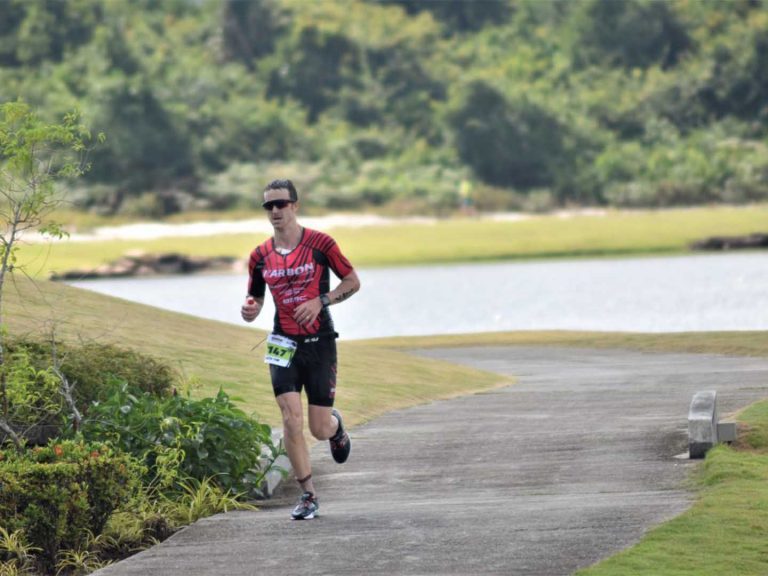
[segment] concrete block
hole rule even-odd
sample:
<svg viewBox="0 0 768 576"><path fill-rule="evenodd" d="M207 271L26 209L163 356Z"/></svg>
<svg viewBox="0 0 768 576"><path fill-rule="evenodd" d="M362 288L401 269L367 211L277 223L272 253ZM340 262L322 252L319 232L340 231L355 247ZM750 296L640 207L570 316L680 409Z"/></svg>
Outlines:
<svg viewBox="0 0 768 576"><path fill-rule="evenodd" d="M265 498L271 498L277 488L284 479L284 471L290 473L291 467L289 460L286 456L279 456L274 464L281 469L280 470L274 469L267 473L261 487L263 493Z"/></svg>
<svg viewBox="0 0 768 576"><path fill-rule="evenodd" d="M276 489L284 479L285 475L290 473L292 469L290 462L285 454L278 457L275 461L274 466L266 475L260 487L260 490L264 498L268 499L272 497ZM282 440L282 429L272 429L272 441L277 446ZM268 458L269 454L264 454L264 459Z"/></svg>
<svg viewBox="0 0 768 576"><path fill-rule="evenodd" d="M689 444L689 456L693 459L703 458L708 450L718 442L717 427L718 418L717 399L717 391L703 391L695 393L690 406L688 420Z"/></svg>
<svg viewBox="0 0 768 576"><path fill-rule="evenodd" d="M737 436L737 424L734 422L719 422L717 425L717 438L718 442L732 442L736 440Z"/></svg>

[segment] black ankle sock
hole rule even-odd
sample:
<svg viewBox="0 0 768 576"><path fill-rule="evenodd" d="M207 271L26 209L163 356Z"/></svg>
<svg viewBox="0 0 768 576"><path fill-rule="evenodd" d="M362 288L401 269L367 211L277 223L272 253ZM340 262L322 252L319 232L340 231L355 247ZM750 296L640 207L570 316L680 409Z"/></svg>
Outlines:
<svg viewBox="0 0 768 576"><path fill-rule="evenodd" d="M303 491L310 494L314 497L314 493L304 488L304 483L308 481L312 478L312 474L310 473L309 475L304 478L299 479L299 478L296 479L300 486Z"/></svg>

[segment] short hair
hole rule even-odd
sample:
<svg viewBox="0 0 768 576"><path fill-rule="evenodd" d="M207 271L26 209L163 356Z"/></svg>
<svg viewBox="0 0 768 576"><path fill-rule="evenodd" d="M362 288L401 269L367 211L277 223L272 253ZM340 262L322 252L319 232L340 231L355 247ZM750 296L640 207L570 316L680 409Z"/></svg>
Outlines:
<svg viewBox="0 0 768 576"><path fill-rule="evenodd" d="M271 190L287 189L289 192L289 197L291 201L298 202L298 194L296 189L292 181L288 179L278 179L272 181L265 187L264 192Z"/></svg>

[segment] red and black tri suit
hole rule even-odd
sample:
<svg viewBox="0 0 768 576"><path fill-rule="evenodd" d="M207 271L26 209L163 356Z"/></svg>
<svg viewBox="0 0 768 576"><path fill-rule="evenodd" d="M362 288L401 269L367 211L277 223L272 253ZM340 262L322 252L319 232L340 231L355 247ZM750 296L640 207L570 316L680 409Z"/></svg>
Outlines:
<svg viewBox="0 0 768 576"><path fill-rule="evenodd" d="M270 365L273 386L276 395L291 391L299 392L305 386L310 404L332 407L335 394L336 368L336 335L329 309L324 307L311 326L298 324L293 317L295 309L301 304L328 292L330 288L330 270L340 279L354 271L351 263L341 252L334 239L325 233L303 228L299 243L290 253L282 254L276 250L273 237L252 250L249 261L249 275L248 294L256 298L264 298L266 286L269 286L275 305L274 332L289 337L299 344L291 365L287 368Z"/></svg>

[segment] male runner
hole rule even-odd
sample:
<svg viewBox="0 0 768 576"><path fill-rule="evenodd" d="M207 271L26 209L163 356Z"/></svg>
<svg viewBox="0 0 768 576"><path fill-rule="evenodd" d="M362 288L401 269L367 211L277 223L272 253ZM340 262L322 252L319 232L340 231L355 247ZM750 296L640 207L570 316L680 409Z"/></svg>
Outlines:
<svg viewBox="0 0 768 576"><path fill-rule="evenodd" d="M333 408L337 374L336 335L328 307L345 300L359 290L360 283L355 271L332 238L324 233L301 227L297 222L298 196L295 186L290 180L275 180L265 187L263 206L273 227L274 236L253 250L250 256L248 293L241 309L241 317L251 323L259 314L264 303L265 285L269 286L275 305L274 329L267 342L267 355L274 392L282 415L285 447L295 475L304 493L292 513L292 519L298 520L314 518L319 506L312 480L310 456L303 432L302 388L307 394L309 429L317 440L329 440L333 459L340 464L347 460L352 443L343 426L341 415ZM334 290L330 290L330 269L342 280Z"/></svg>

